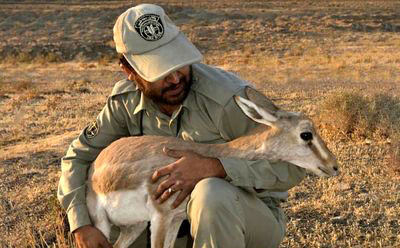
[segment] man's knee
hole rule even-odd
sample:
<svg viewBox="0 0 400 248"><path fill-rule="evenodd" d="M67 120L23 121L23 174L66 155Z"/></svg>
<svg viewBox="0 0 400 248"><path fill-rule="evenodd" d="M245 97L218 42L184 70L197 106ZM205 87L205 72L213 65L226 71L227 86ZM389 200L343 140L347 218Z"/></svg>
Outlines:
<svg viewBox="0 0 400 248"><path fill-rule="evenodd" d="M230 208L235 207L231 204L236 201L236 206L238 199L235 187L226 181L222 179L216 178L208 178L200 181L195 187L191 194L190 199L188 206L188 215L193 215L193 213L205 215L211 218L215 215L218 215L218 212L222 211L226 211Z"/></svg>
<svg viewBox="0 0 400 248"><path fill-rule="evenodd" d="M239 189L226 181L218 178L209 178L203 180L198 183L192 192L187 208L188 216L191 226L191 233L194 238L194 247L244 247L245 242L244 231L244 214L239 202L238 193L239 195Z"/></svg>

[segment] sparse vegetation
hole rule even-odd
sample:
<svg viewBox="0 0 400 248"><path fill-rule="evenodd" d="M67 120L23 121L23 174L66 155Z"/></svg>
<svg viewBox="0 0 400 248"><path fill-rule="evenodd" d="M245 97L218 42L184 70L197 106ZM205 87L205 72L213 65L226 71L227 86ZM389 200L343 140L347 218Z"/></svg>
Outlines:
<svg viewBox="0 0 400 248"><path fill-rule="evenodd" d="M287 233L281 248L320 247L400 247L400 155L399 117L400 77L400 28L399 2L395 1L224 1L201 3L197 1L173 2L165 0L163 5L171 17L204 54L205 62L233 71L252 83L285 109L305 112L317 120L320 130L337 157L341 168L341 175L328 180L310 176L289 192L289 202L282 204L288 217ZM112 2L81 5L61 5L1 4L0 14L0 247L74 247L63 213L55 198L60 171L59 164L70 142L100 111L115 82L124 77L114 60L115 54L112 42L112 27L117 16L132 3Z"/></svg>
<svg viewBox="0 0 400 248"><path fill-rule="evenodd" d="M391 141L389 139L400 136L400 98L388 95L380 94L369 96L363 95L361 92L336 92L324 99L318 107L320 111L318 118L320 123L324 126L324 130L332 135L332 139L339 140L345 138L352 140L363 140L367 139L379 141Z"/></svg>
<svg viewBox="0 0 400 248"><path fill-rule="evenodd" d="M390 154L390 158L388 162L388 165L391 170L396 174L399 176L400 176L400 136L398 135L392 137L394 141L392 147L391 145Z"/></svg>

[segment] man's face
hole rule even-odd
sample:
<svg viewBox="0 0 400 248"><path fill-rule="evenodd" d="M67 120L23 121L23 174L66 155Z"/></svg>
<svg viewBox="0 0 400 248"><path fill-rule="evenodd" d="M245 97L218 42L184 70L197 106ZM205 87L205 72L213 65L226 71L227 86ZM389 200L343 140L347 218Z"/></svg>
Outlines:
<svg viewBox="0 0 400 248"><path fill-rule="evenodd" d="M142 91L144 95L158 104L171 105L178 105L182 103L186 98L188 94L191 87L192 82L191 77L191 66L185 66L171 73L164 78L155 82L150 82L146 81L142 78L140 76L136 75L135 81L137 82L138 86Z"/></svg>

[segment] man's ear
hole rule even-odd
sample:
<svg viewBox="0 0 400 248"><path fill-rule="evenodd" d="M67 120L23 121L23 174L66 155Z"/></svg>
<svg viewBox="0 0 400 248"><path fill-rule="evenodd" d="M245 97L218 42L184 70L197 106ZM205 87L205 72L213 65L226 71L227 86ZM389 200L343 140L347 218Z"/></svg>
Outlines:
<svg viewBox="0 0 400 248"><path fill-rule="evenodd" d="M131 69L124 65L125 64L120 63L120 67L126 75L130 81L136 81L136 76L137 76L136 72L131 70Z"/></svg>
<svg viewBox="0 0 400 248"><path fill-rule="evenodd" d="M130 73L128 76L128 79L131 81L136 81L136 77L134 73Z"/></svg>

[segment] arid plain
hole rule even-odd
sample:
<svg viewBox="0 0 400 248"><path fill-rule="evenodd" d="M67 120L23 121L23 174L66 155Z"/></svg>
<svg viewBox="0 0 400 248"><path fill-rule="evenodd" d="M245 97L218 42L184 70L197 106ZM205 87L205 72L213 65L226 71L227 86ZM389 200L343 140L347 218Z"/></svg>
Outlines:
<svg viewBox="0 0 400 248"><path fill-rule="evenodd" d="M400 1L217 1L201 2L193 1L179 2L164 1L161 5L204 55L204 62L232 71L251 82L284 109L292 111L303 111L315 120L320 132L340 163L341 175L328 179L318 178L310 174L300 185L290 190L289 200L283 206L288 218L287 233L281 247L400 247L400 164L399 160L400 92ZM112 39L112 27L118 15L133 5L134 1L92 2L73 4L63 0L60 4L5 4L0 3L0 247L73 247L64 216L57 202L56 193L60 170L60 160L72 139L87 125L93 121L103 106L115 82L124 77L117 64Z"/></svg>

